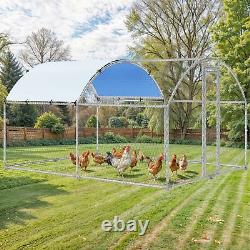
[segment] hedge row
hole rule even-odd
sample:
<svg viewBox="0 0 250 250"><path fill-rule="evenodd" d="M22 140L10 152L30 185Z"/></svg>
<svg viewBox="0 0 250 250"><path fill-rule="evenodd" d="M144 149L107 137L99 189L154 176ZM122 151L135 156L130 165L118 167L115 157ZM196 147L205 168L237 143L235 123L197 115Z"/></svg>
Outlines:
<svg viewBox="0 0 250 250"><path fill-rule="evenodd" d="M163 143L163 138L156 137L152 137L145 135L139 136L136 138L128 138L118 135L113 134L115 133L109 132L103 136L99 137L99 144L120 143ZM12 142L7 144L8 147L16 147L37 146L68 145L72 145L76 144L74 139L70 139L50 140L44 139L42 140L36 140L18 141ZM170 140L171 145L172 144L195 145L201 145L201 141L189 140ZM83 137L79 138L79 144L95 144L96 142L96 138L97 137L94 136L90 137ZM221 146L233 147L244 148L244 143L239 143L237 144L230 142L221 141ZM215 143L211 143L207 145L215 145Z"/></svg>

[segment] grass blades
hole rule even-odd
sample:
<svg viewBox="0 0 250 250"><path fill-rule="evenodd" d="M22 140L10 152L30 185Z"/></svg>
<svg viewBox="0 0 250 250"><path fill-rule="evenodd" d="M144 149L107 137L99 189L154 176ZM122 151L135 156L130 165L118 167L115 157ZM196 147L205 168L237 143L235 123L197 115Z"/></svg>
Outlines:
<svg viewBox="0 0 250 250"><path fill-rule="evenodd" d="M134 249L248 249L250 242L249 230L250 226L250 176L249 171L234 171L211 180L202 180L193 184L182 186L167 192L162 189L149 188L86 180L77 180L73 178L66 178L27 172L0 170L0 249ZM103 220L113 220L114 216L118 216L125 221L132 219L150 220L149 227L144 236L139 236L137 232L103 232L100 227ZM190 154L193 158L198 157L200 148L196 146L184 147L180 145L172 145L172 149L179 154L188 149ZM242 162L242 155L237 155L238 149L226 150L223 154L224 160L234 159ZM86 174L99 174L103 176L108 166L90 166L96 172L89 172ZM69 150L60 148L58 153L56 148L52 149L60 156ZM127 174L145 173L141 170ZM111 176L117 173L107 173ZM36 149L30 148L31 153ZM137 176L139 181L142 176ZM50 168L49 164L44 166ZM15 156L13 151L13 161Z"/></svg>

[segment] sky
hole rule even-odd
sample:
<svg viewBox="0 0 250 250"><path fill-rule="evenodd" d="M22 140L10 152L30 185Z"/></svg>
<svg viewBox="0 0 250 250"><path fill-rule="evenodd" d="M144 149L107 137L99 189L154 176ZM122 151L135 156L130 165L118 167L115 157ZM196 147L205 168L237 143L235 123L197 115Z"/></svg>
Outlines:
<svg viewBox="0 0 250 250"><path fill-rule="evenodd" d="M65 44L70 45L73 59L82 60L87 58L110 59L122 58L128 56L128 46L133 42L129 33L128 33L124 22L135 0L0 0L0 32L7 32L14 41L20 42L24 42L26 36L43 27L53 30L56 34L58 38L64 40ZM11 46L11 49L17 56L21 48L21 45Z"/></svg>

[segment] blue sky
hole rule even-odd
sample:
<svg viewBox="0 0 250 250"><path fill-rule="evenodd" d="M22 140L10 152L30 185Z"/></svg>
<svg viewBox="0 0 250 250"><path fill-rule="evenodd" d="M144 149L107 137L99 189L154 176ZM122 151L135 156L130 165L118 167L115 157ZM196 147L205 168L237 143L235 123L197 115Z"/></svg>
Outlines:
<svg viewBox="0 0 250 250"><path fill-rule="evenodd" d="M26 36L32 32L42 27L46 27L55 31L58 37L64 40L67 45L70 45L74 59L83 59L91 57L102 59L111 59L125 57L128 53L127 48L131 43L132 40L126 29L124 22L135 0L0 0L0 32L7 32L13 40L23 42ZM18 51L23 47L20 45L16 45L11 48L18 56Z"/></svg>

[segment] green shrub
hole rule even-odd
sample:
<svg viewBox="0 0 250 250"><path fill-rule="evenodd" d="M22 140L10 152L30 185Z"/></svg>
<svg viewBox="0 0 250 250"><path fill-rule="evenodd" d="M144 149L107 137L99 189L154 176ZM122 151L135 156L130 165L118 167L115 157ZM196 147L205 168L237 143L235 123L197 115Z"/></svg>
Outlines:
<svg viewBox="0 0 250 250"><path fill-rule="evenodd" d="M3 119L4 118L0 117L0 131L3 127Z"/></svg>
<svg viewBox="0 0 250 250"><path fill-rule="evenodd" d="M223 139L221 139L221 143L220 144L221 146L225 146L226 145L226 141Z"/></svg>
<svg viewBox="0 0 250 250"><path fill-rule="evenodd" d="M115 134L111 132L107 132L102 138L100 138L103 144L104 143L126 143L129 141L124 137L122 136L117 134L116 136Z"/></svg>
<svg viewBox="0 0 250 250"><path fill-rule="evenodd" d="M143 128L147 128L149 122L149 118L143 113L138 113L136 117L136 121L139 126Z"/></svg>
<svg viewBox="0 0 250 250"><path fill-rule="evenodd" d="M99 143L101 144L112 143L134 143L132 142L141 143L163 143L163 138L153 137L145 136L147 135L139 136L136 139L132 138L126 138L109 132L99 138ZM45 146L68 145L75 145L75 139L68 139L52 140L45 139L41 140L36 140L20 141L8 142L7 145L9 147L17 147L38 146ZM172 140L174 139L170 140L170 144L196 145L200 145L202 141L186 140ZM94 136L90 137L80 137L79 140L79 144L95 144L96 142L96 138L97 137ZM228 147L240 148L244 148L244 143L238 143L227 141L225 146Z"/></svg>
<svg viewBox="0 0 250 250"><path fill-rule="evenodd" d="M9 125L14 126L29 127L33 127L37 119L38 113L37 108L35 105L27 104L20 104L22 105L17 104L11 105L13 104L9 105L8 104L7 113L8 118L9 122Z"/></svg>
<svg viewBox="0 0 250 250"><path fill-rule="evenodd" d="M63 133L65 129L64 125L60 123L55 124L51 129L51 132L58 134Z"/></svg>
<svg viewBox="0 0 250 250"><path fill-rule="evenodd" d="M95 144L96 142L96 137L92 136L90 137L81 137L79 140L79 144ZM102 143L100 141L99 139L99 143Z"/></svg>
<svg viewBox="0 0 250 250"><path fill-rule="evenodd" d="M87 121L86 123L86 127L92 127L96 128L97 126L97 119L95 115L91 115ZM99 126L100 128L100 123L98 124Z"/></svg>
<svg viewBox="0 0 250 250"><path fill-rule="evenodd" d="M201 145L201 141L199 140L191 140L187 139L181 140L183 139L176 140L172 139L174 140L171 140L171 143L175 144L192 145ZM208 141L207 144L208 145L209 145Z"/></svg>
<svg viewBox="0 0 250 250"><path fill-rule="evenodd" d="M35 124L35 128L49 128L52 132L59 133L60 133L64 131L64 127L61 121L61 119L51 112L45 112L37 118L37 120Z"/></svg>
<svg viewBox="0 0 250 250"><path fill-rule="evenodd" d="M162 138L158 137L152 137L145 135L141 135L143 136L137 136L136 141L138 143L161 143L163 142Z"/></svg>
<svg viewBox="0 0 250 250"><path fill-rule="evenodd" d="M128 126L128 122L126 118L127 117L111 117L109 120L109 127L113 128L117 128L126 127Z"/></svg>
<svg viewBox="0 0 250 250"><path fill-rule="evenodd" d="M131 128L137 128L138 126L137 122L133 120L129 119L128 122L128 127Z"/></svg>

